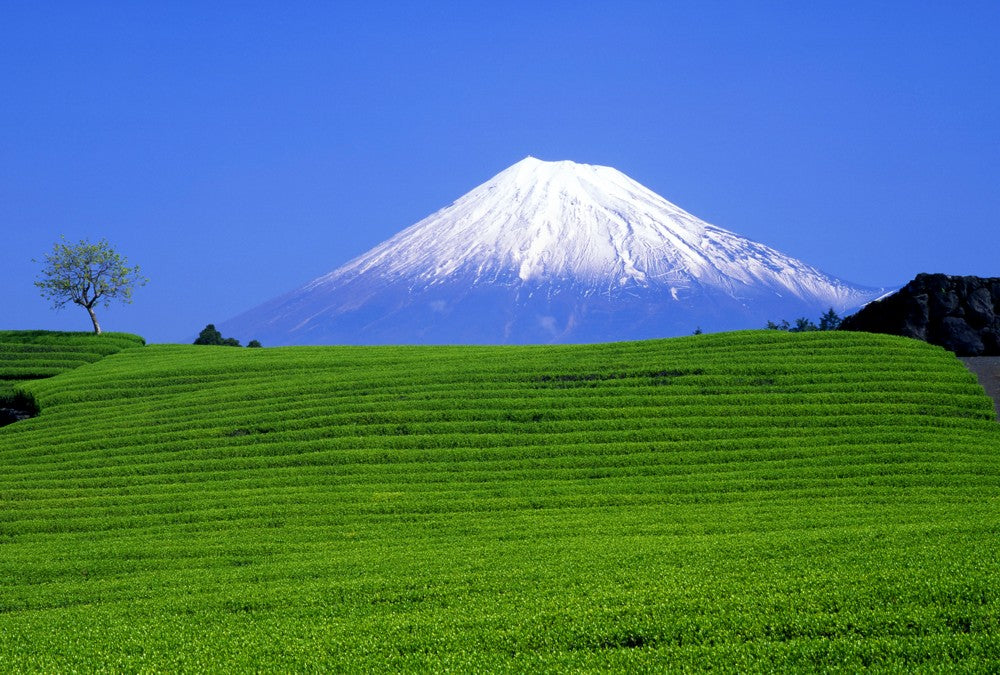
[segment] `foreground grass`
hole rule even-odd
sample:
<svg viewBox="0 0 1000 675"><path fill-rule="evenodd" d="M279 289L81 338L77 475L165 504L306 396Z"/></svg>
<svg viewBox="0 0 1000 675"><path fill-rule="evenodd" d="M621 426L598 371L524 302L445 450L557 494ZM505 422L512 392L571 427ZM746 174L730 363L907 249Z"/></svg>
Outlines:
<svg viewBox="0 0 1000 675"><path fill-rule="evenodd" d="M239 349L158 346L122 351L85 368L27 385L42 407L42 416L0 429L0 670L435 669L507 671L567 670L948 669L995 671L1000 663L1000 436L990 403L971 375L947 352L915 341L862 334L751 332L610 345L550 347L428 347Z"/></svg>

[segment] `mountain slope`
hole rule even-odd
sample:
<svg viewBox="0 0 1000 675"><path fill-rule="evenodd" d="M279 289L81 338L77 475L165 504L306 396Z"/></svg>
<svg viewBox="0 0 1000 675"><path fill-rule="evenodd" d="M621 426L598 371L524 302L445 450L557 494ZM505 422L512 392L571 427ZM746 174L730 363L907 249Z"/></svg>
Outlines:
<svg viewBox="0 0 1000 675"><path fill-rule="evenodd" d="M707 330L757 327L774 318L814 315L830 307L846 312L880 295L880 291L850 285L771 248L696 218L613 168L562 162L545 162L529 156L451 204L334 271L223 324L224 332L245 339L258 338L269 344L469 342L474 343L585 342L632 339L688 333L700 326Z"/></svg>

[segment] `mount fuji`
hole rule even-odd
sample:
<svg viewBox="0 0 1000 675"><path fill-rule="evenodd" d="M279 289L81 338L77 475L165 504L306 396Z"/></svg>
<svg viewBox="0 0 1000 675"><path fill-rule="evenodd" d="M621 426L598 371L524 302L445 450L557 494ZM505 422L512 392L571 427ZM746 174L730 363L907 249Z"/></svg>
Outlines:
<svg viewBox="0 0 1000 675"><path fill-rule="evenodd" d="M849 284L776 250L700 220L613 168L564 161L548 162L528 156L450 204L333 271L219 325L223 332L243 340L257 338L267 345L298 344L462 344L601 342L689 334L699 328L708 331L761 327L769 320L815 317L832 306L839 314L853 310L886 292Z"/></svg>

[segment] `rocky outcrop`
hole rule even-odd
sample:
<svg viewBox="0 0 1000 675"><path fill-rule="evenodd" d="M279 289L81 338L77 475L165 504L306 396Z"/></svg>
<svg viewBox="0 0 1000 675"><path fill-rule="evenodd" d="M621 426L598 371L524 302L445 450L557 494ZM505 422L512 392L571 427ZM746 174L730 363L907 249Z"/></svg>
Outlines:
<svg viewBox="0 0 1000 675"><path fill-rule="evenodd" d="M37 416L39 412L38 407L34 399L24 393L19 393L12 396L0 396L0 427L19 421Z"/></svg>
<svg viewBox="0 0 1000 675"><path fill-rule="evenodd" d="M846 330L894 334L923 340L943 347L961 356L1000 356L1000 278L988 278L939 274L919 274L916 278L894 294L868 304L855 314L844 319L840 328Z"/></svg>
<svg viewBox="0 0 1000 675"><path fill-rule="evenodd" d="M25 410L14 408L0 407L0 427L19 421L30 418L34 416L31 412Z"/></svg>

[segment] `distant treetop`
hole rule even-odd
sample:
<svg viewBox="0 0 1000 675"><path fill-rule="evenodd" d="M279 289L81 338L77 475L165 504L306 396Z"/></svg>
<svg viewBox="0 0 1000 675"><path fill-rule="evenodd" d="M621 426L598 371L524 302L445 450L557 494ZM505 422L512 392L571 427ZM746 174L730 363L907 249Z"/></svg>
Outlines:
<svg viewBox="0 0 1000 675"><path fill-rule="evenodd" d="M240 342L234 338L224 338L221 333L213 324L208 324L200 333L193 344L198 345L211 345L241 347ZM257 340L252 340L247 346L257 348L262 347L261 343Z"/></svg>

